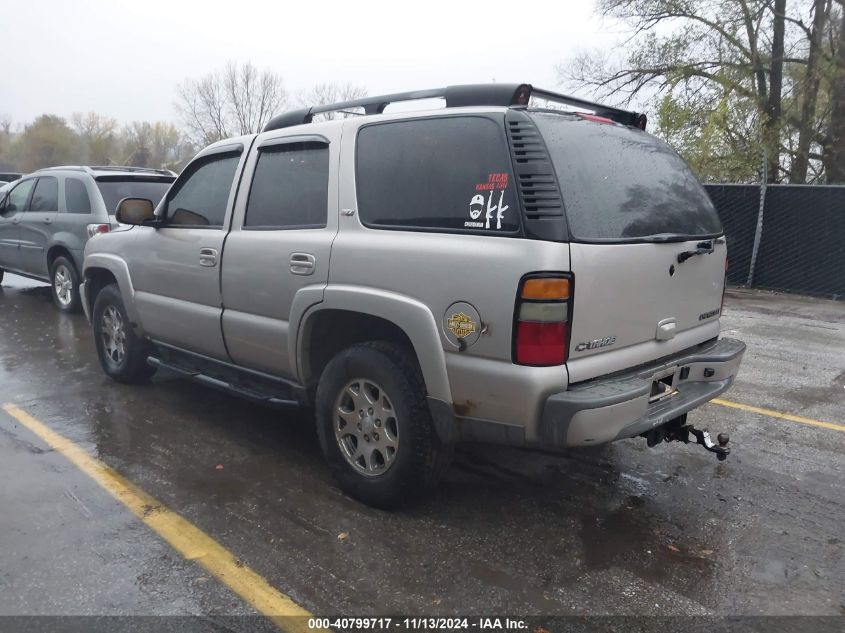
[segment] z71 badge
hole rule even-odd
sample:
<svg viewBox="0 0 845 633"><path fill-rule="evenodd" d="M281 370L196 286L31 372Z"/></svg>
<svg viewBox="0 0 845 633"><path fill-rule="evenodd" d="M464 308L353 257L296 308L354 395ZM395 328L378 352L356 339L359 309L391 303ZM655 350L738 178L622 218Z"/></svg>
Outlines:
<svg viewBox="0 0 845 633"><path fill-rule="evenodd" d="M577 352L599 348L600 348L612 345L616 342L616 335L607 337L577 344L574 349Z"/></svg>

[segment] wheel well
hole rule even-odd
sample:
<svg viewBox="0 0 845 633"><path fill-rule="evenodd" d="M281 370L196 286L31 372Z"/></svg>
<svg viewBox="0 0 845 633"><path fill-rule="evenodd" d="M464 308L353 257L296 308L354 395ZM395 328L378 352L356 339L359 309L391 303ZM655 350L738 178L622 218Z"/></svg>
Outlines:
<svg viewBox="0 0 845 633"><path fill-rule="evenodd" d="M110 284L116 284L117 280L111 272L103 268L90 268L85 271L85 279L87 286L87 293L89 304L89 309L92 310L97 296L103 288Z"/></svg>
<svg viewBox="0 0 845 633"><path fill-rule="evenodd" d="M305 383L310 393L316 388L316 384L326 365L340 351L355 344L368 341L381 340L392 342L407 349L416 361L416 355L411 340L401 328L392 322L377 316L344 310L328 309L319 312L309 320L304 336L303 358Z"/></svg>
<svg viewBox="0 0 845 633"><path fill-rule="evenodd" d="M73 263L72 255L66 247L58 245L54 245L48 250L47 255L48 273L51 274L50 270L56 258L60 256L64 256Z"/></svg>

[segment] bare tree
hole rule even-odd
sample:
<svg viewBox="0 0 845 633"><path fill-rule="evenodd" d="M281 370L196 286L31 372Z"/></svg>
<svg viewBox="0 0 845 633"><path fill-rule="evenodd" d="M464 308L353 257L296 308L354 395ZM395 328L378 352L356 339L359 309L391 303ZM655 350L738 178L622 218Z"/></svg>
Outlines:
<svg viewBox="0 0 845 633"><path fill-rule="evenodd" d="M845 10L843 10L839 27L835 61L834 66L836 72L831 92L832 112L825 162L828 170L828 183L845 183Z"/></svg>
<svg viewBox="0 0 845 633"><path fill-rule="evenodd" d="M118 136L118 125L115 119L101 115L95 112L74 113L71 118L71 125L76 132L80 140L81 147L80 151L82 162L89 164L103 165L115 162L118 152L119 141Z"/></svg>
<svg viewBox="0 0 845 633"><path fill-rule="evenodd" d="M222 72L214 72L197 79L187 79L178 86L176 107L192 141L199 145L204 145L232 136L259 132L270 118L281 109L286 100L282 77L270 71L259 71L252 63L245 63L239 66L230 62Z"/></svg>
<svg viewBox="0 0 845 633"><path fill-rule="evenodd" d="M327 82L318 84L300 94L298 100L302 107L314 106L354 100L366 97L368 93L366 88L348 83ZM333 120L337 118L343 118L350 116L349 112L336 111L324 113L317 115L323 120ZM358 114L353 110L351 114Z"/></svg>
<svg viewBox="0 0 845 633"><path fill-rule="evenodd" d="M260 131L270 118L277 113L286 100L286 96L281 76L267 71L260 72L251 64L247 63L240 67L230 62L223 76L223 84L229 103L230 111L235 123L236 134L247 134Z"/></svg>
<svg viewBox="0 0 845 633"><path fill-rule="evenodd" d="M835 80L834 55L837 40L831 25L839 22L841 0L807 0L803 3L780 0L597 0L599 11L625 23L629 34L616 55L584 54L558 68L561 81L622 102L649 103L657 115L657 132L684 142L680 151L700 167L707 178L756 179L761 156L765 154L768 181L805 182L823 177L822 151L829 138L824 131L831 125L828 95Z"/></svg>

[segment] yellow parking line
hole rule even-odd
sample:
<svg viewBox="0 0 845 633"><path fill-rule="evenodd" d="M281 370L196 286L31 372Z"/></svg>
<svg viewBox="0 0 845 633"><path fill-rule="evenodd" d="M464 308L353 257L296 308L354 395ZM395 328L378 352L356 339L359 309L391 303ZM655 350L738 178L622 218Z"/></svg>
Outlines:
<svg viewBox="0 0 845 633"><path fill-rule="evenodd" d="M709 402L723 406L737 409L768 416L808 425L820 427L845 432L845 425L838 424L790 414L720 399L714 399Z"/></svg>
<svg viewBox="0 0 845 633"><path fill-rule="evenodd" d="M1 406L5 411L95 481L131 511L186 559L194 561L262 614L271 619L283 631L299 632L308 630L307 619L311 614L268 583L264 578L244 564L233 554L189 521L169 509L108 466L90 455L73 442L58 434L14 404L8 403Z"/></svg>

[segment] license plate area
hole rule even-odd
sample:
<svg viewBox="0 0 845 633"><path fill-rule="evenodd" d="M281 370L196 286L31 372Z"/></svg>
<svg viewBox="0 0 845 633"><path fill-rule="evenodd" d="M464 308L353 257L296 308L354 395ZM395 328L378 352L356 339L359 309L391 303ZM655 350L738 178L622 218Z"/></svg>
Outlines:
<svg viewBox="0 0 845 633"><path fill-rule="evenodd" d="M652 376L651 388L649 398L649 404L672 396L679 391L676 386L677 367L673 367L663 371Z"/></svg>

